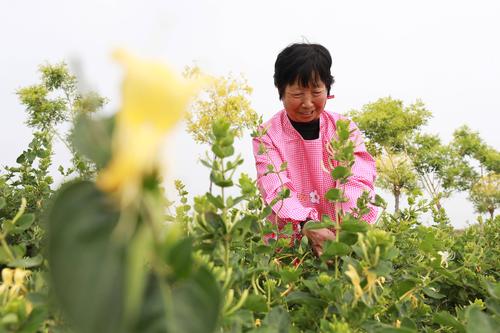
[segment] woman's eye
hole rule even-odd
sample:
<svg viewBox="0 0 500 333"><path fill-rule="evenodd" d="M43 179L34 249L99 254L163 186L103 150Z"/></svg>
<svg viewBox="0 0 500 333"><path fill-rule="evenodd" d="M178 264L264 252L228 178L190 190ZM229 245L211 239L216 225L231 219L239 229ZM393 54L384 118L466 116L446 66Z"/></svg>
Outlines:
<svg viewBox="0 0 500 333"><path fill-rule="evenodd" d="M295 98L301 98L303 94L293 94L292 96Z"/></svg>

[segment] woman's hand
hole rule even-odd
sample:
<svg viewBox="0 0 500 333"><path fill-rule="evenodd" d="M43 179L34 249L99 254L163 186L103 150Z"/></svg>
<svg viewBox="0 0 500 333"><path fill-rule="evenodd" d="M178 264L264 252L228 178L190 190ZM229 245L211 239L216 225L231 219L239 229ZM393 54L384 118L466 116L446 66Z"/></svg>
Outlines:
<svg viewBox="0 0 500 333"><path fill-rule="evenodd" d="M307 237L310 243L314 253L319 257L323 254L323 243L328 240L335 240L335 233L330 230L326 228L322 229L315 229L311 230L303 229L302 234Z"/></svg>

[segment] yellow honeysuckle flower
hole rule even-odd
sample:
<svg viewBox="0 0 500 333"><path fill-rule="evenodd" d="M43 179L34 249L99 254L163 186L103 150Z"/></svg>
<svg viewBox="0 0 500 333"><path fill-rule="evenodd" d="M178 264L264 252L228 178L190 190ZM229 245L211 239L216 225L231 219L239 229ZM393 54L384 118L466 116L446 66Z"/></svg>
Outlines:
<svg viewBox="0 0 500 333"><path fill-rule="evenodd" d="M357 302L363 295L363 291L360 284L361 281L358 273L356 269L350 264L349 263L348 268L348 269L345 273L351 280L351 282L354 288L354 303L358 303Z"/></svg>
<svg viewBox="0 0 500 333"><path fill-rule="evenodd" d="M371 297L375 298L377 297L376 288L377 284L380 284L380 282L377 278L377 274L367 269L364 269L363 273L366 279L366 284L364 288L364 291Z"/></svg>
<svg viewBox="0 0 500 333"><path fill-rule="evenodd" d="M2 282L0 285L0 294L2 294L6 292L13 284L14 278L13 280L14 274L14 270L13 270L9 268L4 268L1 273L2 277Z"/></svg>
<svg viewBox="0 0 500 333"><path fill-rule="evenodd" d="M11 288L10 293L11 296L15 296L27 292L27 288L24 284L26 279L31 273L29 270L25 270L20 268L16 268L14 272L14 284Z"/></svg>
<svg viewBox="0 0 500 333"><path fill-rule="evenodd" d="M159 151L165 135L171 129L184 117L190 100L201 87L204 80L187 80L183 78L164 64L156 61L146 61L136 57L122 50L114 52L114 58L125 68L125 75L122 87L122 105L116 117L116 125L112 143L113 155L109 165L98 175L97 184L103 190L109 192L116 192L120 195L122 203L126 204L132 201L138 193L144 175L152 172L157 168Z"/></svg>

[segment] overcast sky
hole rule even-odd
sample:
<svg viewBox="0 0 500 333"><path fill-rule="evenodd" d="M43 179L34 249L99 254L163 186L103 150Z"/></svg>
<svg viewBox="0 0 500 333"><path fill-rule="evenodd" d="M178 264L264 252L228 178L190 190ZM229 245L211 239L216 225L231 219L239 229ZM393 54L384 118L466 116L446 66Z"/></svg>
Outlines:
<svg viewBox="0 0 500 333"><path fill-rule="evenodd" d="M253 89L252 107L267 120L281 107L272 80L274 62L277 54L290 43L306 40L323 44L331 51L333 58L332 70L336 81L331 91L337 97L326 105L328 110L342 113L385 96L401 99L407 104L421 98L434 116L424 131L439 134L446 143L456 128L465 124L478 131L489 144L499 149L500 87L500 1L493 0L457 1L399 0L331 1L236 1L195 0L159 1L90 0L82 1L16 1L0 0L0 104L2 115L0 123L0 165L11 165L30 140L30 130L24 125L25 115L15 95L16 89L37 82L36 70L39 64L64 60L81 71L86 86L109 98L108 111L114 111L119 104L120 67L111 61L110 52L117 47L124 47L144 57L159 58L181 70L185 66L195 63L211 74L244 73ZM170 177L183 179L192 194L202 194L208 187L208 173L196 161L206 148L194 144L180 126L172 138ZM473 208L463 194L444 202L454 225L459 227L474 220ZM245 161L243 170L255 176L248 136L239 146ZM58 143L56 157L58 163L65 163L69 154Z"/></svg>

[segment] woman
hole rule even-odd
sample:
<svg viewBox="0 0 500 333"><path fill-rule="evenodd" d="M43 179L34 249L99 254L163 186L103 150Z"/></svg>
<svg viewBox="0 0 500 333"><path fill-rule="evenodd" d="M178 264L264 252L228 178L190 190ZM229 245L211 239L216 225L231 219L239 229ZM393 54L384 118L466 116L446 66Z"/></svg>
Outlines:
<svg viewBox="0 0 500 333"><path fill-rule="evenodd" d="M323 170L322 164L327 165L328 157L326 146L334 136L337 120L342 119L341 115L324 110L334 79L330 72L332 61L329 51L323 46L316 44L299 43L290 45L279 54L275 63L274 83L278 90L279 97L285 107L262 126L267 129L266 134L253 140L253 145L257 171L257 182L264 200L268 205L276 198L284 186L290 190L291 195L282 202L273 206L274 220L277 214L280 229L287 223L292 223L295 238L300 238L302 227L307 221L320 219L324 213L335 219L335 208L333 204L324 199L324 194L335 185L329 173ZM354 207L359 196L366 190L373 196L373 185L376 177L375 162L364 146L360 132L352 122L353 133L351 139L356 141L355 162L352 168L352 175L345 187L345 193L349 201L342 204L343 211L348 212ZM308 238L314 251L318 256L322 254L322 245L325 240L334 240L335 234L327 228L317 230L304 230L303 234ZM370 205L370 212L362 218L369 223L373 223L377 215L376 207ZM287 163L287 169L279 173L269 173L268 165L272 164L275 170L279 170L283 162ZM267 152L262 154L262 144Z"/></svg>

